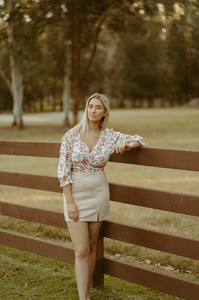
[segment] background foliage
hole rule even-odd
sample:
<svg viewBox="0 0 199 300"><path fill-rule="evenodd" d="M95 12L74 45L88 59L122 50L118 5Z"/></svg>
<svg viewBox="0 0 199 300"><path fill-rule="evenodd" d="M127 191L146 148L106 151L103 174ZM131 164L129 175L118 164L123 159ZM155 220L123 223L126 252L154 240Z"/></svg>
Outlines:
<svg viewBox="0 0 199 300"><path fill-rule="evenodd" d="M177 2L168 0L160 2L154 0L148 1L120 1L114 0L95 2L88 0L60 0L56 1L48 0L14 0L14 9L16 49L22 63L24 82L24 100L23 107L24 111L62 110L63 81L65 56L64 51L67 41L75 40L71 55L72 69L71 77L72 83L72 99L76 98L75 93L78 88L80 107L84 102L85 98L96 91L107 94L111 97L113 104L123 107L127 101L129 106L136 107L159 105L164 106L182 104L199 94L199 65L198 60L199 38L199 6L197 1L182 0ZM0 4L0 67L9 79L10 71L7 31L8 16L6 1L2 0ZM3 79L0 77L0 111L12 110L12 97ZM101 25L97 39L95 39L100 21ZM93 54L93 58L87 71L86 69Z"/></svg>

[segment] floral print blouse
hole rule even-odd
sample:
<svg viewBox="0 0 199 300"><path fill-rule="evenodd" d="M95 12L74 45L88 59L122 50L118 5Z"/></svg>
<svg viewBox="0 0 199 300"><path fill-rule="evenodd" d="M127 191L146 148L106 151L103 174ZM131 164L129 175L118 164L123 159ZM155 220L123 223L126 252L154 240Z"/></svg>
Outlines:
<svg viewBox="0 0 199 300"><path fill-rule="evenodd" d="M58 170L58 176L60 183L60 187L63 187L73 183L71 176L71 171L75 171L81 173L93 173L103 171L110 157L115 151L115 147L121 142L130 143L133 141L139 141L141 145L145 145L143 138L137 135L133 136L122 134L123 133L113 131L113 129L105 129L101 131L100 138L91 153L89 149L85 143L81 141L79 131L75 134L70 130L64 135L61 146L60 151L60 156Z"/></svg>

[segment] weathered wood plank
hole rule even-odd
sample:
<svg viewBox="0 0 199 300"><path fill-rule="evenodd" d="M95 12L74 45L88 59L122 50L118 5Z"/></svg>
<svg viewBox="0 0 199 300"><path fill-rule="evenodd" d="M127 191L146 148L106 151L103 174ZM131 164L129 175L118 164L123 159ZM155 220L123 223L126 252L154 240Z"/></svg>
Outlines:
<svg viewBox="0 0 199 300"><path fill-rule="evenodd" d="M153 148L143 147L138 150L129 152L126 152L122 155L113 154L110 159L110 161L115 162L133 164L150 166L157 167L178 169L195 171L199 171L199 151L183 150L169 149ZM16 155L31 156L50 157L54 157L58 158L59 156L60 143L50 142L35 142L13 141L0 141L0 154Z"/></svg>
<svg viewBox="0 0 199 300"><path fill-rule="evenodd" d="M199 171L199 151L184 150L168 149L152 148L144 147L135 151L127 152L121 155L113 154L110 159L110 161L115 162L125 163L132 164L149 166L156 167L168 168L186 170L195 171Z"/></svg>
<svg viewBox="0 0 199 300"><path fill-rule="evenodd" d="M55 259L72 264L74 264L75 260L75 256L74 249L71 247L66 247L66 246L47 241L42 240L37 238L34 238L16 233L4 230L0 230L0 244L11 247L37 254L47 257ZM103 245L102 240L98 240L97 245L96 262L100 261L100 263L103 259Z"/></svg>
<svg viewBox="0 0 199 300"><path fill-rule="evenodd" d="M33 207L16 204L0 201L0 211L1 215L7 216L9 217L16 218L33 222L57 227L66 229L67 227L64 217L64 216L63 212L54 211L50 210L46 210Z"/></svg>
<svg viewBox="0 0 199 300"><path fill-rule="evenodd" d="M52 142L37 142L17 141L0 141L0 154L15 155L27 156L46 157L56 158L60 156L59 155L60 143Z"/></svg>
<svg viewBox="0 0 199 300"><path fill-rule="evenodd" d="M199 259L199 240L194 239L174 234L170 234L159 231L146 229L144 228L118 223L117 222L105 221L104 224L104 237L110 238L116 240L141 246L161 251L174 254L185 257L193 259Z"/></svg>
<svg viewBox="0 0 199 300"><path fill-rule="evenodd" d="M59 181L57 177L42 175L37 175L27 174L21 173L7 172L0 171L0 184L19 187L34 189L42 190L52 192L56 192L63 193L63 189L59 187Z"/></svg>
<svg viewBox="0 0 199 300"><path fill-rule="evenodd" d="M151 208L163 210L178 213L186 214L195 216L199 216L199 196L169 192L146 188L136 187L126 185L116 184L110 183L110 197L112 201ZM20 187L61 193L64 191L59 186L59 182L57 177L26 174L18 173L6 172L0 171L0 184Z"/></svg>
<svg viewBox="0 0 199 300"><path fill-rule="evenodd" d="M102 224L98 238L97 253L96 260L97 260L93 276L93 286L103 285L104 283L104 273L103 269L104 253L104 248L103 231L103 224Z"/></svg>
<svg viewBox="0 0 199 300"><path fill-rule="evenodd" d="M113 201L145 207L167 211L177 213L185 214L195 216L199 216L199 196L195 195L172 192L163 191L154 189L138 187L119 184L109 183L111 199Z"/></svg>
<svg viewBox="0 0 199 300"><path fill-rule="evenodd" d="M73 248L53 243L48 241L44 241L37 238L33 238L22 235L21 234L13 233L4 230L0 230L0 244L16 248L22 250L37 254L51 258L66 262L74 265L74 261L75 257Z"/></svg>
<svg viewBox="0 0 199 300"><path fill-rule="evenodd" d="M103 285L104 283L104 270L103 259L96 261L96 264L94 272L93 277L92 285L95 287L96 286Z"/></svg>
<svg viewBox="0 0 199 300"><path fill-rule="evenodd" d="M170 275L152 270L139 266L133 265L129 263L123 262L113 259L108 258L104 258L104 273L111 276L124 280L137 284L141 285L166 293L179 297L190 300L198 300L199 290L199 283L184 279L176 276Z"/></svg>

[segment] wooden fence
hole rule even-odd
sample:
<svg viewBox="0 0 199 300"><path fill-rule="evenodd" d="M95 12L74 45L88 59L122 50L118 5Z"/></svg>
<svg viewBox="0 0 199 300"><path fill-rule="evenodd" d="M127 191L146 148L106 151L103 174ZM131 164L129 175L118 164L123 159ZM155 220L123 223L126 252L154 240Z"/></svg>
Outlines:
<svg viewBox="0 0 199 300"><path fill-rule="evenodd" d="M103 283L104 273L133 283L134 283L186 299L195 300L199 300L199 283L179 277L122 261L103 256L103 239L104 237L157 250L197 260L199 259L199 240L149 229L122 224L110 221L104 221L98 240L97 255L97 262L94 277L94 284ZM183 194L131 186L110 183L110 187L111 201L118 202L161 210L195 216L199 216L199 196ZM157 167L194 171L199 171L199 151L193 151L149 148L145 147L135 151L127 152L122 155L113 154L111 157L112 162L133 164ZM67 247L50 242L3 230L0 230L0 243L5 245L34 253L69 263L74 264L74 253L73 248ZM62 228L66 228L63 213L4 202L0 200L0 209L1 215L58 227ZM17 173L0 171L0 184L33 189L62 193L57 177ZM0 141L0 154L44 157L59 158L59 153L60 143L30 142Z"/></svg>

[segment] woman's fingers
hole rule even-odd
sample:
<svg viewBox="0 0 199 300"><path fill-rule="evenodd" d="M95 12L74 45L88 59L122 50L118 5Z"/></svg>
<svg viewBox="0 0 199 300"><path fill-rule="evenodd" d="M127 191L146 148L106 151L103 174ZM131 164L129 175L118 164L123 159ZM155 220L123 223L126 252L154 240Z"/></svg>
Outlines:
<svg viewBox="0 0 199 300"><path fill-rule="evenodd" d="M121 154L125 152L128 148L128 145L125 143L122 142L120 143L116 146L116 154L120 153Z"/></svg>
<svg viewBox="0 0 199 300"><path fill-rule="evenodd" d="M70 219L74 219L72 220L77 221L79 220L79 211L72 211L74 212L69 212L68 214Z"/></svg>
<svg viewBox="0 0 199 300"><path fill-rule="evenodd" d="M74 202L70 202L69 204L68 202L67 209L69 218L75 221L78 221L79 219L79 211L77 206Z"/></svg>

